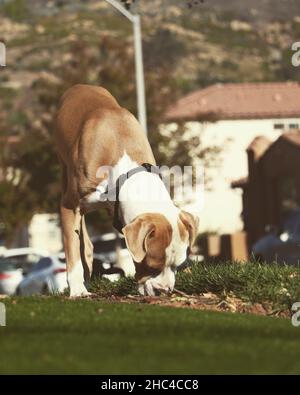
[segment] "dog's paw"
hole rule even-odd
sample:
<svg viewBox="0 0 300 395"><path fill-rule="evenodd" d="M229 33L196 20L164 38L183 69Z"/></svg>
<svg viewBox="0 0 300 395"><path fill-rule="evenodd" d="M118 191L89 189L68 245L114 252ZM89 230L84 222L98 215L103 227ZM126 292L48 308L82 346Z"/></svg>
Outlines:
<svg viewBox="0 0 300 395"><path fill-rule="evenodd" d="M73 287L70 287L70 298L88 298L92 296L93 294L87 290L83 284L82 285Z"/></svg>

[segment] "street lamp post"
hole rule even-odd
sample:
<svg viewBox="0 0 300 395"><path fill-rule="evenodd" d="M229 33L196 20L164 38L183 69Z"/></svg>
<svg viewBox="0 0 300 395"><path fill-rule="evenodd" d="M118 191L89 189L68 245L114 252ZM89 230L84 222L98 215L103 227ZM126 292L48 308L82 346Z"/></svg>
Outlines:
<svg viewBox="0 0 300 395"><path fill-rule="evenodd" d="M126 9L116 0L105 0L124 15L128 19L133 23L134 40L135 60L136 85L137 95L137 102L138 118L141 125L147 135L147 124L146 103L145 94L144 71L143 63L142 44L141 25L140 16L136 14L131 13Z"/></svg>

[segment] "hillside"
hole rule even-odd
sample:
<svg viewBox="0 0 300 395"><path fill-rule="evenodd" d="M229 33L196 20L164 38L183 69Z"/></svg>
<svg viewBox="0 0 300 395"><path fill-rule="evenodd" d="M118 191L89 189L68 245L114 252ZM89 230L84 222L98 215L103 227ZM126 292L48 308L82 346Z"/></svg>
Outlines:
<svg viewBox="0 0 300 395"><path fill-rule="evenodd" d="M163 70L169 78L163 78L163 82L169 90L174 90L173 99L195 89L217 82L273 81L280 80L299 80L300 69L291 66L291 43L300 40L300 13L299 0L246 0L242 2L235 0L206 0L204 3L188 8L185 0L156 0L150 1L138 0L132 7L132 11L139 11L142 16L145 66L146 70L146 86L150 89L158 89L150 85L150 73L161 75ZM67 87L71 68L76 75L69 82L108 83L108 87L113 86L106 72L99 78L104 62L112 74L114 68L109 67L109 62L114 62L116 67L114 78L119 78L119 72L115 62L123 62L121 56L125 57L129 69L125 73L132 95L119 93L122 104L134 110L134 68L132 42L132 28L129 22L104 1L32 0L0 0L0 39L7 44L7 67L0 69L0 92L3 100L0 106L0 125L10 108L23 108L24 104L33 105L32 100L24 99L24 88L31 89L37 81L45 81L51 85L64 83ZM14 128L23 119L21 115L13 117ZM81 63L80 56L85 59ZM75 67L76 62L81 64Z"/></svg>
<svg viewBox="0 0 300 395"><path fill-rule="evenodd" d="M277 20L289 20L299 13L299 0L236 0L198 0L199 7L193 7L193 10L198 10L202 12L212 11L216 13L229 13L235 18L241 19L254 22L263 22ZM84 7L93 3L101 3L101 0L96 1L94 0L51 0L27 0L26 2L33 13L37 15L47 15L54 14L63 8L69 11L74 11ZM190 0L151 0L126 0L132 3L131 10L138 11L144 15L156 15L160 12L166 12L172 6L183 9L188 9L187 4L196 4L198 1ZM0 0L0 5L15 1L13 0Z"/></svg>
<svg viewBox="0 0 300 395"><path fill-rule="evenodd" d="M297 79L300 72L290 66L291 44L300 39L300 13L299 0L268 0L262 1L208 0L203 4L188 9L184 0L156 0L149 2L140 0L133 10L138 8L143 17L144 53L146 67L156 67L172 65L172 70L182 90L186 91L218 81L251 81ZM0 77L5 80L10 80L13 72L13 87L30 84L40 72L51 71L55 65L68 57L68 45L78 39L85 40L92 49L103 35L127 35L130 41L131 25L103 1L86 1L2 0L0 4L0 38L6 42L8 49L8 67L1 71Z"/></svg>
<svg viewBox="0 0 300 395"><path fill-rule="evenodd" d="M300 40L300 13L299 0L246 0L242 2L235 0L208 0L189 9L185 0L137 0L132 7L132 12L139 11L142 16L143 44L148 102L148 111L163 112L162 106L167 106L180 95L217 82L230 82L299 80L300 69L291 65L291 43ZM54 104L60 91L77 82L103 84L113 90L123 105L135 112L135 90L134 65L131 24L103 0L97 1L81 0L0 0L0 39L7 45L7 67L0 69L0 133L17 133L35 113L37 86L46 85L46 92L56 91L43 101L47 117L51 117L49 112L50 102ZM151 100L154 91L157 97Z"/></svg>

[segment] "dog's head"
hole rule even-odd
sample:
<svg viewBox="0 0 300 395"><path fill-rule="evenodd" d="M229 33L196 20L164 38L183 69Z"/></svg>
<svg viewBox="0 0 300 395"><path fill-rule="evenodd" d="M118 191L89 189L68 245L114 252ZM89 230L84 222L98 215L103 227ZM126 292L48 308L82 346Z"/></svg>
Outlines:
<svg viewBox="0 0 300 395"><path fill-rule="evenodd" d="M184 263L193 244L198 231L198 219L189 213L183 211L179 211L177 216L172 223L162 214L154 213L149 213L140 215L122 229L125 237L127 247L131 254L135 263L136 269L136 276L139 286L139 292L144 295L149 295L153 296L162 291L168 292L173 290L175 283L175 275L178 267Z"/></svg>

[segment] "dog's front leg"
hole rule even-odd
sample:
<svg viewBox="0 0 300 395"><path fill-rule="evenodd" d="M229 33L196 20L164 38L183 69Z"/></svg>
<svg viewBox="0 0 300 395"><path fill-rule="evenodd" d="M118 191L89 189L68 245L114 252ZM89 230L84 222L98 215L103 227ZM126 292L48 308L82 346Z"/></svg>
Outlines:
<svg viewBox="0 0 300 395"><path fill-rule="evenodd" d="M64 246L67 265L67 278L70 290L70 297L86 296L90 295L85 286L84 281L84 272L83 265L81 260L80 245L81 219L81 216L79 208L74 210L67 208L62 203L61 208L61 215Z"/></svg>

